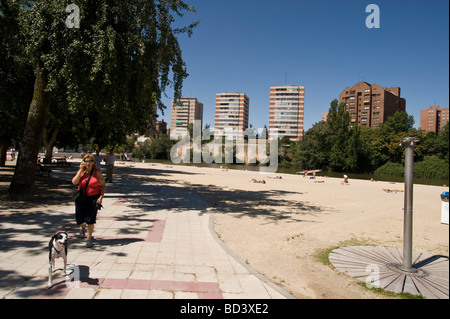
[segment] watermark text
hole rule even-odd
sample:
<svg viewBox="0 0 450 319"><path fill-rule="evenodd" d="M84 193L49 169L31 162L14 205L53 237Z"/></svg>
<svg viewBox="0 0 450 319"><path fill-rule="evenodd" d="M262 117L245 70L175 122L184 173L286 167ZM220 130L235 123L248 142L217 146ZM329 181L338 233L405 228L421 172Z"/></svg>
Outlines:
<svg viewBox="0 0 450 319"><path fill-rule="evenodd" d="M192 133L190 134L187 129L175 130L171 132L170 139L179 141L172 148L170 154L171 161L175 164L184 163L190 163L192 157L192 163L196 164L205 163L209 164L213 163L240 164L259 164L259 172L276 173L278 166L278 139L276 135L269 142L263 129L260 134L256 134L254 129L250 129L240 132L236 129L231 127L224 130L215 130L214 133L209 129L201 130L201 121L194 121ZM201 143L205 141L210 141L207 143ZM269 144L269 150L266 149Z"/></svg>
<svg viewBox="0 0 450 319"><path fill-rule="evenodd" d="M366 8L365 13L370 13L367 17L365 23L366 23L366 27L370 29L375 28L377 29L380 28L380 10L378 5L374 4L368 4Z"/></svg>
<svg viewBox="0 0 450 319"><path fill-rule="evenodd" d="M66 13L70 13L69 16L67 16L65 23L66 23L66 27L71 29L72 28L80 28L80 10L78 6L74 4L69 4L66 8Z"/></svg>

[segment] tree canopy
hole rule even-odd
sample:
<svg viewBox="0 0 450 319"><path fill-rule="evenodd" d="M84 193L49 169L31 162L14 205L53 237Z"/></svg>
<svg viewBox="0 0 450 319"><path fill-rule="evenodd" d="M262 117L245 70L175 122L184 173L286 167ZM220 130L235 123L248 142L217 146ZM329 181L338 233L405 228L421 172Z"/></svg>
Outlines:
<svg viewBox="0 0 450 319"><path fill-rule="evenodd" d="M389 171L393 168L398 171L403 171L404 148L400 143L401 139L408 136L417 137L420 141L415 149L415 160L419 162L425 161L436 168L437 173L433 171L427 175L433 174L442 178L448 178L449 146L449 124L442 128L439 134L425 132L413 128L414 118L405 112L397 112L377 128L371 128L360 126L351 126L349 114L345 111L344 104L338 105L338 100L333 100L330 105L327 121L316 123L294 147L294 157L293 162L301 169L324 169L338 172L371 173L377 171ZM382 168L386 164L386 170Z"/></svg>
<svg viewBox="0 0 450 319"><path fill-rule="evenodd" d="M7 29L14 34L14 49L3 53L8 60L21 55L28 69L34 71L35 85L26 123L15 173L9 191L11 197L29 197L32 191L37 154L42 141L44 126L47 120L52 99L56 99L72 120L71 125L80 138L93 137L98 145L104 146L125 141L126 134L145 131L158 109L164 109L161 99L167 87L173 87L176 98L181 96L182 82L188 75L177 36L184 33L190 35L198 21L180 29L173 26L176 17L181 18L185 12L195 12L194 8L179 0L138 0L122 1L92 0L78 1L80 17L79 28L70 28L66 25L67 13L66 8L72 1L51 0L25 1L1 0L1 19L10 21L17 26L17 30ZM11 76L1 74L7 78Z"/></svg>

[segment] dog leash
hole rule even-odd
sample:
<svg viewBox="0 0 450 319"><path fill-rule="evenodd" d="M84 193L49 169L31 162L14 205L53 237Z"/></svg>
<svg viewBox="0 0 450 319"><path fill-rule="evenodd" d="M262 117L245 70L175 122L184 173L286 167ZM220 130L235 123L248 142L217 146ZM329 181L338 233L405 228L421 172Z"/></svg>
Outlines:
<svg viewBox="0 0 450 319"><path fill-rule="evenodd" d="M60 257L60 253L64 247L63 247L58 251L54 244L54 240L52 243L52 245L53 249L57 252L58 256L59 257Z"/></svg>

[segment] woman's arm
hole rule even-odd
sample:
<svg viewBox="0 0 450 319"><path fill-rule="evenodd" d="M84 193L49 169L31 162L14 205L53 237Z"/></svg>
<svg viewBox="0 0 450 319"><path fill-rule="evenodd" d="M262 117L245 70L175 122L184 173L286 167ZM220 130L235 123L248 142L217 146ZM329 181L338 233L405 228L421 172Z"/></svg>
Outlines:
<svg viewBox="0 0 450 319"><path fill-rule="evenodd" d="M98 179L101 190L101 194L98 200L97 199L97 203L101 204L106 190L106 184L103 176L101 172L102 171L97 170L97 179Z"/></svg>
<svg viewBox="0 0 450 319"><path fill-rule="evenodd" d="M86 164L83 162L82 162L78 171L72 180L73 185L78 185L81 178L81 174L83 173L86 168Z"/></svg>

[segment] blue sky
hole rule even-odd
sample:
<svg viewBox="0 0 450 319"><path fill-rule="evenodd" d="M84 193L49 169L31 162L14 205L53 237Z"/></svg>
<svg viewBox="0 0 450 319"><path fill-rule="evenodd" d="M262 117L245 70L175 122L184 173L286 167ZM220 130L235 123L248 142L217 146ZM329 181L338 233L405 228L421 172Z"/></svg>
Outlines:
<svg viewBox="0 0 450 319"><path fill-rule="evenodd" d="M269 86L287 84L305 86L304 131L321 120L321 113L328 111L330 103L348 86L352 86L361 80L387 87L401 87L401 96L406 99L406 111L415 118L415 128L420 125L420 109L435 105L448 108L449 99L449 0L420 1L412 0L316 0L312 1L294 0L184 0L196 9L196 14L186 14L182 20L185 24L198 20L202 20L190 39L184 34L179 39L189 76L184 82L183 97L195 97L204 104L203 122L214 126L215 93L236 91L246 93L250 99L249 123L258 128L268 125L269 109ZM377 4L380 10L380 28L366 28L366 18L371 14L365 12L368 4ZM170 103L172 91L167 89L168 98L162 100L168 107L164 114L158 117L170 123Z"/></svg>

